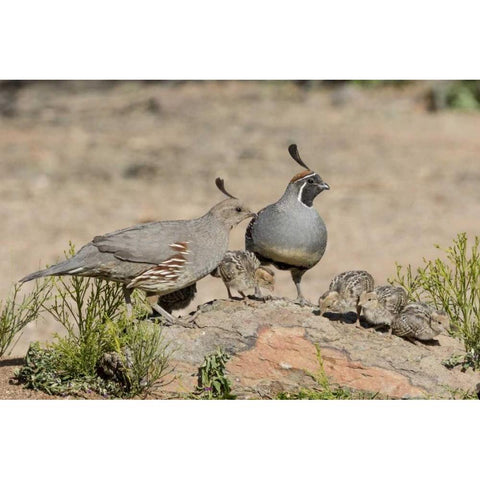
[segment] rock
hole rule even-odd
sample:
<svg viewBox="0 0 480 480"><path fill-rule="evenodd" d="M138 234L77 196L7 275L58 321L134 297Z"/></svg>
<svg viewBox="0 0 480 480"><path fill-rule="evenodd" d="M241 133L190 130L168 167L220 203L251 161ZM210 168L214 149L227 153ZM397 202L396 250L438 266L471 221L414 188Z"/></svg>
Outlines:
<svg viewBox="0 0 480 480"><path fill-rule="evenodd" d="M449 370L440 362L454 354L462 353L461 342L444 335L439 336L437 344L413 344L401 338L369 329L355 328L349 324L331 320L314 314L312 309L300 307L286 300L275 300L267 302L216 300L210 303L202 305L195 320L199 328L185 328L180 326L164 327L164 335L173 348L172 361L175 379L163 389L175 394L192 393L197 385L197 372L205 357L221 347L232 356L225 366L232 385L232 393L239 398L271 397L282 391L292 392L317 386L316 376L322 373L317 352L318 346L324 371L331 383L357 390L373 392L392 398L451 398L452 390L472 390L479 381L479 374L471 371Z"/></svg>

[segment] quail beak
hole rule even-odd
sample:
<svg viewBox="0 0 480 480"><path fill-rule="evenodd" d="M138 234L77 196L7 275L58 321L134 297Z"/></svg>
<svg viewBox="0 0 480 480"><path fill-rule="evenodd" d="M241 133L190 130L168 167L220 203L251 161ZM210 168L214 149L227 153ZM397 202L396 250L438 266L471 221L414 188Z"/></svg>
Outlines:
<svg viewBox="0 0 480 480"><path fill-rule="evenodd" d="M330 190L330 186L326 183L325 182L318 184L318 185L321 191L326 190Z"/></svg>
<svg viewBox="0 0 480 480"><path fill-rule="evenodd" d="M257 214L252 212L248 213L246 213L244 214L243 219L242 221L246 219L248 219L254 217L254 218L257 217Z"/></svg>

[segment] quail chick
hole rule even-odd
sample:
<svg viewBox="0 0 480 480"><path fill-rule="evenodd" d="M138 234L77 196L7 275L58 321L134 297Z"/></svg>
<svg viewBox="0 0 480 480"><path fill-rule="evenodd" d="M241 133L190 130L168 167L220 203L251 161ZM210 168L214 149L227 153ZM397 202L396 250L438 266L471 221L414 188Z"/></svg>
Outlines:
<svg viewBox="0 0 480 480"><path fill-rule="evenodd" d="M324 221L313 207L313 201L318 194L330 188L318 174L309 169L299 156L297 146L293 144L289 148L289 152L293 159L306 169L292 178L282 196L276 203L269 205L258 212L257 216L253 218L247 228L245 239L246 250L254 252L263 265L273 264L277 268L283 270L289 270L296 287L297 295L295 302L305 306L307 302L302 293L300 284L303 275L320 261L325 251L327 243L327 231Z"/></svg>
<svg viewBox="0 0 480 480"><path fill-rule="evenodd" d="M252 252L246 251L239 250L235 251L228 251L219 266L212 274L213 275L222 278L227 290L229 298L233 298L231 291L233 289L239 292L243 299L247 297L245 293L248 289L264 287L268 290L273 291L274 287L274 272L267 267L261 265L260 262Z"/></svg>
<svg viewBox="0 0 480 480"><path fill-rule="evenodd" d="M359 305L360 295L365 292L369 292L373 291L374 285L374 279L368 272L362 270L358 271L349 271L343 272L334 277L331 282L328 290L320 296L318 303L321 315L328 311L339 313L345 313L355 309L357 316L356 325L358 328L361 307Z"/></svg>
<svg viewBox="0 0 480 480"><path fill-rule="evenodd" d="M133 366L133 361L131 353L128 349L124 348L121 355L116 352L110 352L104 353L102 357L99 360L96 367L97 373L101 378L108 380L112 380L123 385L128 392L131 386L130 373Z"/></svg>
<svg viewBox="0 0 480 480"><path fill-rule="evenodd" d="M193 300L197 292L197 287L195 282L194 284L177 291L159 297L157 303L160 307L166 311L171 314L175 310L180 310L187 307ZM158 316L158 314L153 316Z"/></svg>
<svg viewBox="0 0 480 480"><path fill-rule="evenodd" d="M406 305L400 313L394 316L392 323L392 334L409 339L425 341L431 340L445 330L443 325L448 321L447 316L442 313L437 311L428 305L422 302L414 302Z"/></svg>
<svg viewBox="0 0 480 480"><path fill-rule="evenodd" d="M400 312L406 304L408 299L406 291L400 287L394 287L390 285L376 287L373 292L362 292L359 299L359 305L362 309L362 312L367 322L375 326L391 325L394 316Z"/></svg>
<svg viewBox="0 0 480 480"><path fill-rule="evenodd" d="M71 258L45 269L28 275L19 281L24 282L41 277L67 275L102 278L101 279L122 283L127 307L131 312L131 303L130 296L133 289L138 288L150 294L165 295L188 287L207 275L218 266L227 250L230 230L241 221L255 215L247 206L226 191L222 179L216 178L216 186L229 198L215 205L202 217L191 220L165 221L141 224L96 237L82 248ZM169 321L175 324L175 319L159 305L155 304L151 306Z"/></svg>

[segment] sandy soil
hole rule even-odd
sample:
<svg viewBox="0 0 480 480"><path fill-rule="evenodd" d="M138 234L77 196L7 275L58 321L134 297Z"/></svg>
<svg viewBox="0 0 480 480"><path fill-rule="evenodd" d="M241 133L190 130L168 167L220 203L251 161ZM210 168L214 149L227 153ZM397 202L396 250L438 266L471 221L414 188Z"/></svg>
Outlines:
<svg viewBox="0 0 480 480"><path fill-rule="evenodd" d="M47 82L28 86L17 92L12 116L0 118L0 212L2 236L0 247L0 298L6 297L12 284L26 274L61 258L70 239L78 248L97 235L149 220L189 218L201 215L223 197L213 184L215 176L225 177L227 188L257 210L279 198L291 177L299 170L286 151L289 143L297 142L302 158L330 184L332 190L322 193L314 203L328 227L329 239L326 254L320 263L303 277L305 296L315 301L326 288L332 276L346 269L368 269L381 284L394 273L394 262L418 265L438 253L433 244L447 245L462 230L472 236L479 233L480 203L480 114L448 111L433 114L426 111L423 98L427 84L421 82L402 88L333 90L328 88L304 89L284 82L206 82L167 84L130 82L104 85L97 82L61 84ZM26 328L12 355L22 356L32 340L47 340L58 327L48 318ZM227 295L219 279L208 277L199 283L196 304ZM278 272L276 293L294 298L295 289L288 272ZM242 248L246 222L233 230L230 248Z"/></svg>

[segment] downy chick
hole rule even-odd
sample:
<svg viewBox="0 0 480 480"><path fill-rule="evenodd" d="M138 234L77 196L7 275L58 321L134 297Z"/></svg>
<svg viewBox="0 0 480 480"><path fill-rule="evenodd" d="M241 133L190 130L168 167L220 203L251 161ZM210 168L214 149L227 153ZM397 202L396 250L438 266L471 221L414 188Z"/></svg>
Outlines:
<svg viewBox="0 0 480 480"><path fill-rule="evenodd" d="M218 267L211 275L222 278L227 290L229 298L233 298L231 291L233 289L239 292L243 299L246 297L246 291L252 288L257 289L261 287L265 288L270 291L274 290L275 276L274 271L265 266L261 266L260 262L252 252L248 251L236 250L238 251L228 251Z"/></svg>
<svg viewBox="0 0 480 480"><path fill-rule="evenodd" d="M359 301L360 295L364 292L369 292L373 291L374 285L374 279L367 271L347 271L339 274L332 279L328 291L321 295L318 303L321 315L328 311L336 313L344 313L354 310L357 315L356 327L359 325L360 310Z"/></svg>

